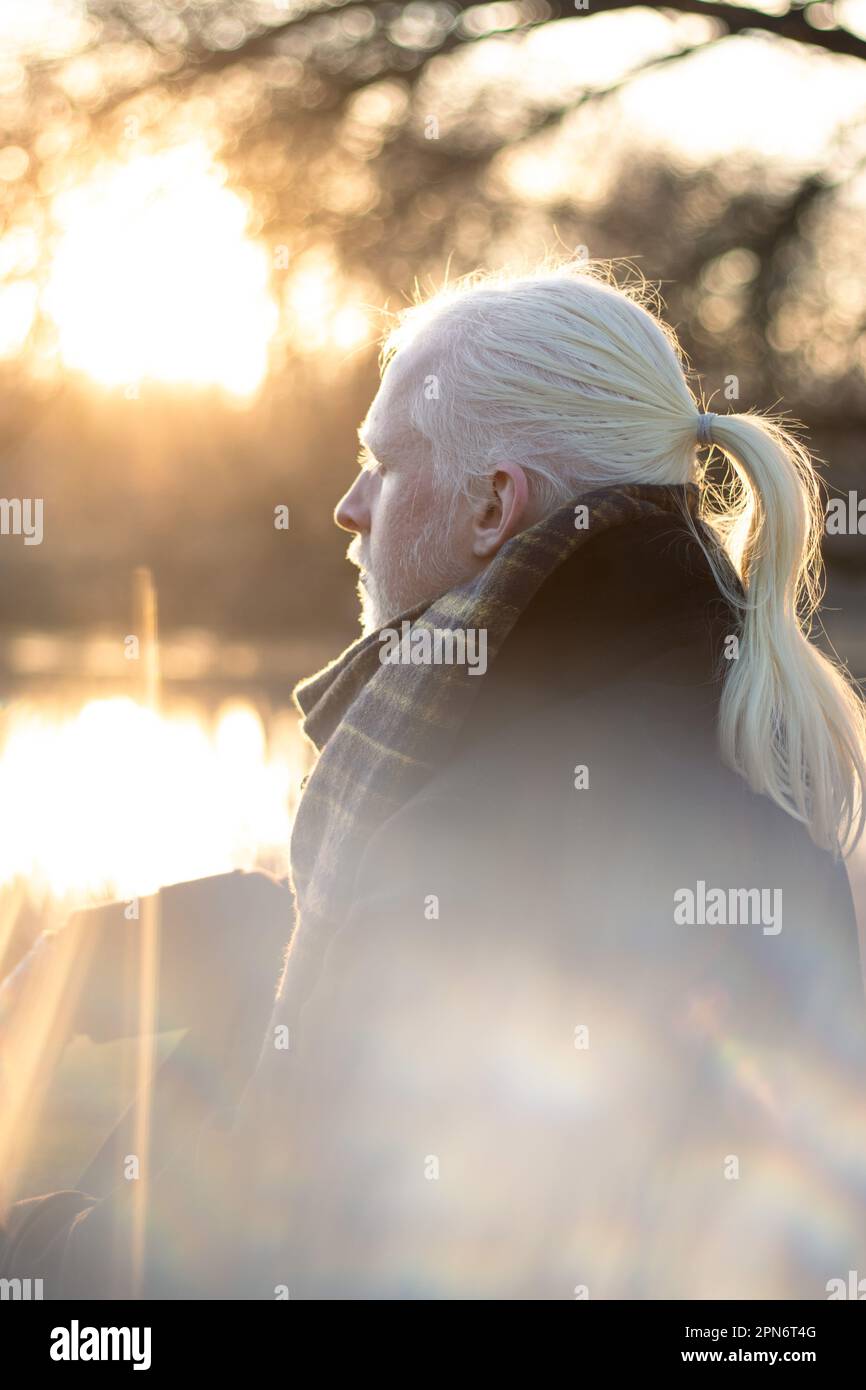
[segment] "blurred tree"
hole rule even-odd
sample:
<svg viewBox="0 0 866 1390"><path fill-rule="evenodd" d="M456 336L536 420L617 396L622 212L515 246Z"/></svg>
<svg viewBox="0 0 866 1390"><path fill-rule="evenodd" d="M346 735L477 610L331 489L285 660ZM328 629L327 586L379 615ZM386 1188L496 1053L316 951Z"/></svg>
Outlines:
<svg viewBox="0 0 866 1390"><path fill-rule="evenodd" d="M637 76L744 35L759 33L826 53L864 58L866 42L843 24L844 10L816 0L787 10L689 0L664 6L668 40L615 81L540 92L538 83L501 92L463 59L492 42L520 47L532 32L563 19L589 26L606 13L639 9L615 0L521 0L473 5L438 0L364 4L253 0L240 4L209 0L92 0L80 25L53 54L47 38L9 64L0 99L6 143L0 162L6 228L19 230L20 277L33 277L33 257L52 255L51 196L82 179L101 154L125 158L204 127L213 133L237 183L253 199L252 229L271 243L276 286L326 253L350 282L380 297L404 291L416 275L468 268L525 220L513 192L497 174L497 155L531 144L588 105L601 106ZM752 358L766 369L777 345L771 329L780 306L775 295L793 276L797 295L803 286L796 248L865 166L861 124L839 133L834 169L806 171L768 185L768 170L755 158L750 176L721 167L681 189L675 169L630 166L627 194L619 180L607 205L585 207L578 193L547 209L563 240L640 250L655 278L675 272L679 287L699 284L701 272L733 249L748 253L730 286L741 330L752 327ZM298 351L298 325L290 322L287 352ZM673 196L679 217L657 217ZM717 296L733 262L715 272ZM713 324L705 322L701 342L714 338ZM611 155L628 154L612 140Z"/></svg>
<svg viewBox="0 0 866 1390"><path fill-rule="evenodd" d="M588 247L591 255L634 257L661 287L688 352L716 392L735 374L742 402L785 405L807 418L841 488L857 475L866 404L866 289L856 268L864 229L861 205L866 121L843 124L821 159L785 166L754 151L694 167L641 140L617 101L631 84L708 50L762 37L769 51L794 45L816 63L863 59L866 42L846 21L847 9L821 0L780 8L690 0L655 11L660 30L631 67L599 80L545 78L528 45L543 30L590 34L574 27L637 20L646 8L605 1L508 0L471 6L443 0L356 4L281 0L94 0L83 10L59 2L67 23L10 44L0 66L0 253L4 293L16 288L27 331L3 372L17 394L0 442L12 480L42 470L47 488L86 531L83 478L92 522L103 529L110 515L115 541L101 567L79 531L79 560L94 573L78 605L59 579L73 550L55 549L18 619L54 621L84 621L111 613L112 589L99 575L140 557L162 566L169 619L271 629L310 621L303 589L282 571L285 553L259 529L277 501L293 503L293 563L316 576L323 605L332 604L338 625L352 621L339 540L324 538L328 509L348 477L352 432L376 378L368 325L357 326L358 306L397 305L413 288L483 264L536 258L546 246ZM270 285L282 313L271 347L271 379L258 405L252 461L249 416L203 430L199 408L157 398L136 402L134 434L122 410L87 413L58 363L56 326L36 295L31 322L22 296L45 282L57 242L56 199L107 160L123 162L203 134L245 201L249 233L270 247ZM567 159L571 176L534 183L551 148ZM76 429L78 465L64 481L55 450ZM194 509L209 520L179 549L176 527ZM33 454L47 427L55 454ZM45 427L45 400L56 403L56 423ZM211 420L225 412L215 397L206 407ZM289 473L293 497L279 491Z"/></svg>

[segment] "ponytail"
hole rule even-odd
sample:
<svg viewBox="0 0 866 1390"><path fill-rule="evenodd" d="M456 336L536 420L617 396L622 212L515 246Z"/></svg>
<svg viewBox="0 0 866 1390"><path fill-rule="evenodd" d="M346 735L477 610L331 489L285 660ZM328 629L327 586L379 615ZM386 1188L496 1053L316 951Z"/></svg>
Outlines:
<svg viewBox="0 0 866 1390"><path fill-rule="evenodd" d="M739 652L724 681L719 729L722 757L758 791L807 826L813 841L837 856L852 851L864 829L864 789L866 782L866 728L862 698L841 667L821 653L809 640L813 618L823 593L821 545L823 514L819 484L808 450L776 421L752 413L712 416L712 439L732 465L733 496L725 489L705 487L702 520L718 536L740 582L736 586L722 566L707 553L724 596L740 616Z"/></svg>
<svg viewBox="0 0 866 1390"><path fill-rule="evenodd" d="M410 402L409 423L421 464L448 482L449 491L475 502L498 459L509 459L525 469L539 516L562 504L585 485L681 484L694 479L696 431L706 432L676 336L657 314L657 297L646 280L618 287L612 261L552 265L528 276L473 276L402 312L383 349L383 363L416 338L434 353L439 388L435 399L417 391ZM807 826L814 842L836 854L852 850L863 830L866 775L866 732L862 699L843 671L810 643L811 624L821 596L823 514L817 478L808 452L787 428L765 416L749 413L711 416L712 437L731 465L731 488L704 488L700 527L691 521L722 591L738 617L739 653L724 678L720 714L721 755L750 785Z"/></svg>

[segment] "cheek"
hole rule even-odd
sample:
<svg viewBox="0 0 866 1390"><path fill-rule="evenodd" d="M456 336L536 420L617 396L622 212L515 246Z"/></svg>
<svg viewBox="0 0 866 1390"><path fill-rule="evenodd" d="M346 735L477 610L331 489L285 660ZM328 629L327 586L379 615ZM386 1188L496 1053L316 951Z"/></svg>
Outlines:
<svg viewBox="0 0 866 1390"><path fill-rule="evenodd" d="M427 479L400 475L392 472L387 474L381 481L373 504L370 546L371 565L381 574L391 572L412 570L418 565L418 556L415 544L435 519L432 494Z"/></svg>
<svg viewBox="0 0 866 1390"><path fill-rule="evenodd" d="M376 548L390 550L412 531L412 503L411 494L395 480L387 476L381 484L375 501L371 528Z"/></svg>

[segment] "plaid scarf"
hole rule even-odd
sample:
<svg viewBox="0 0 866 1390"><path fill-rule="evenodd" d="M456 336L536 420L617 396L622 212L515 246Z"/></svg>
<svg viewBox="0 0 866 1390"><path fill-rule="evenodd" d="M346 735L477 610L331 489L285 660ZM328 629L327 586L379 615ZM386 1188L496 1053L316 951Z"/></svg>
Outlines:
<svg viewBox="0 0 866 1390"><path fill-rule="evenodd" d="M363 852L374 832L409 800L445 762L484 679L467 665L383 664L381 629L362 637L319 673L301 682L293 692L304 732L320 754L300 800L291 841L291 866L297 918L280 985L273 1021L289 1022L312 989L327 945L351 908L355 876ZM486 631L488 668L533 597L551 574L585 544L612 527L661 514L691 514L697 527L698 487L691 485L627 485L589 490L506 543L482 572L434 600L403 612L388 627L401 632L404 620L415 630ZM578 530L577 505L587 508Z"/></svg>

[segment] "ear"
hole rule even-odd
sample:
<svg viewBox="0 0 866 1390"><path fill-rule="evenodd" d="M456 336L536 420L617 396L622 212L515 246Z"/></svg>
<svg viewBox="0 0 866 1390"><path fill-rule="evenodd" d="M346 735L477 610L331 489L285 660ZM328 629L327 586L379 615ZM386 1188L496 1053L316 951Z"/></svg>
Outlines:
<svg viewBox="0 0 866 1390"><path fill-rule="evenodd" d="M506 541L526 527L529 510L529 488L525 470L518 464L509 462L501 464L490 478L491 494L486 502L481 503L472 521L472 547L474 555L484 558L491 558Z"/></svg>

